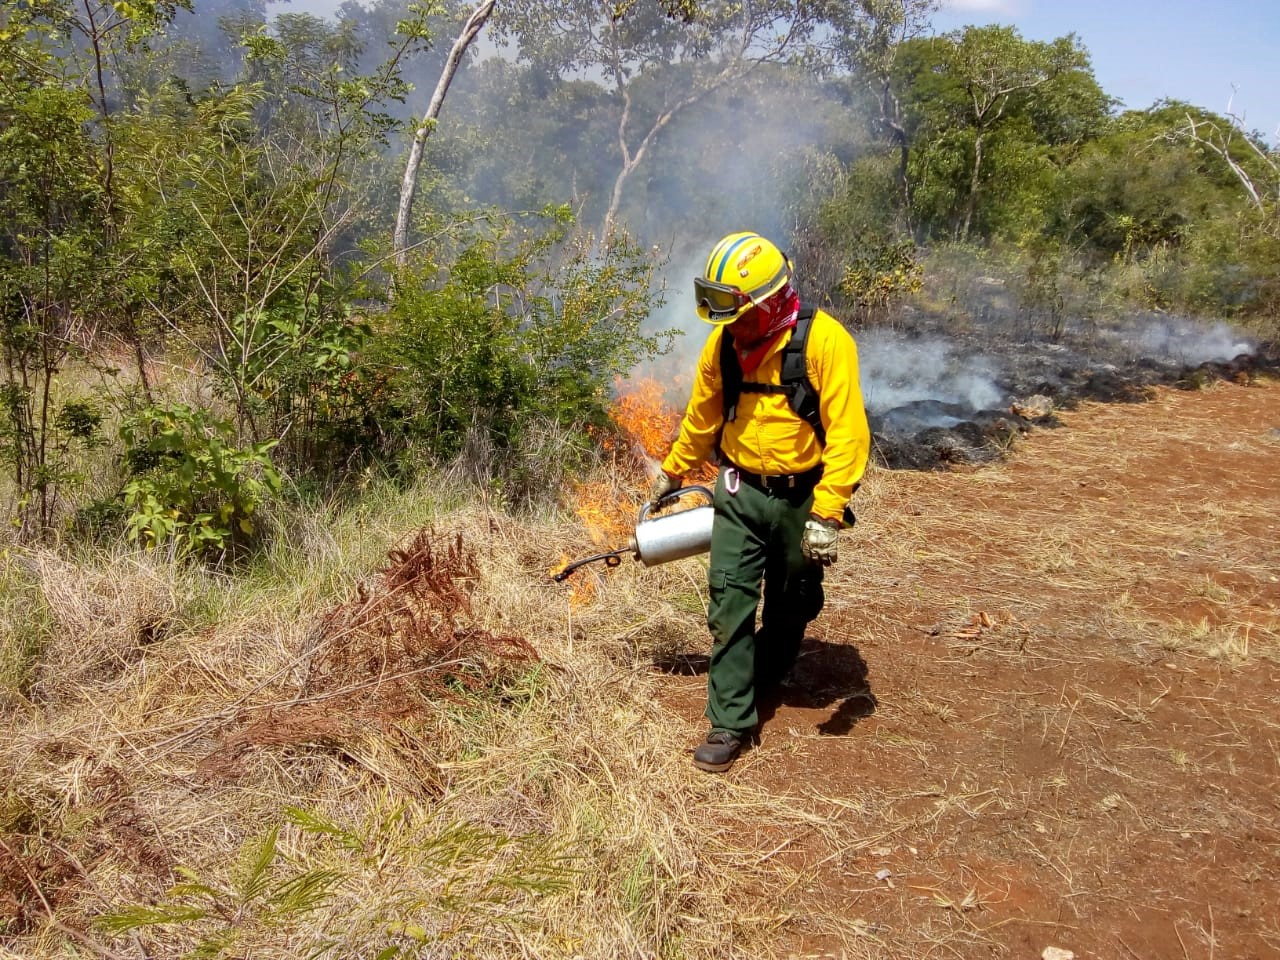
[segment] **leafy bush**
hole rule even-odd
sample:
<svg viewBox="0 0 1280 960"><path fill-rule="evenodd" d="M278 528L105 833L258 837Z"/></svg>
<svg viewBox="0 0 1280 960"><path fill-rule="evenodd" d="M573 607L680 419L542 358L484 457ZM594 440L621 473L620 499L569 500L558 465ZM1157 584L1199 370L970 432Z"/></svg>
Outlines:
<svg viewBox="0 0 1280 960"><path fill-rule="evenodd" d="M909 239L869 246L857 256L847 268L841 282L842 291L854 301L857 316L864 323L877 319L883 319L890 307L910 294L918 293L922 289L923 269L917 257L915 244Z"/></svg>
<svg viewBox="0 0 1280 960"><path fill-rule="evenodd" d="M636 246L620 239L601 253L585 239L568 237L569 217L559 210L547 228L522 236L510 220L476 228L453 257L439 249L439 259L402 272L384 324L361 359L360 371L385 450L393 454L419 449L439 463L479 449L486 452L488 479L504 484L507 500L524 500L529 491L523 472L547 473L518 455L553 424L564 441L549 456L573 459L576 440L584 442L590 428L605 425L612 383L642 359L660 353L669 334L649 334L641 328L656 299L650 284L654 262Z"/></svg>
<svg viewBox="0 0 1280 960"><path fill-rule="evenodd" d="M206 411L181 404L148 407L126 419L119 431L125 446L125 465L130 478L124 488L128 538L152 547L172 542L181 550L208 557L241 551L260 533L255 521L256 510L269 497L279 493L281 480L268 454L278 441L274 440L238 447L233 424Z"/></svg>
<svg viewBox="0 0 1280 960"><path fill-rule="evenodd" d="M885 321L893 305L920 289L922 274L916 248L902 220L901 199L896 156L883 152L866 155L845 166L832 156L819 157L810 164L813 179L821 185L809 188L814 199L798 204L801 223L798 236L803 251L800 284L811 295L828 297L839 316L862 325Z"/></svg>
<svg viewBox="0 0 1280 960"><path fill-rule="evenodd" d="M352 317L349 307L334 296L325 302L316 294L304 297L285 294L269 306L245 311L232 318L226 329L232 349L222 351L214 370L217 385L243 420L242 428L256 439L280 438L282 461L296 470L323 470L350 455L364 420L363 398L355 388L352 365L359 350L366 345L372 332L367 322Z"/></svg>

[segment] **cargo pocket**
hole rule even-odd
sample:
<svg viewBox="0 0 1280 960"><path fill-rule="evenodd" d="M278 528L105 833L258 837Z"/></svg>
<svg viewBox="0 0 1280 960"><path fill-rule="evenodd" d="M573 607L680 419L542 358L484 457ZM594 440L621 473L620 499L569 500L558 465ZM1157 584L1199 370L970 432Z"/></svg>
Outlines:
<svg viewBox="0 0 1280 960"><path fill-rule="evenodd" d="M717 629L717 625L723 622L720 614L724 607L725 595L728 582L727 572L723 569L711 568L708 573L709 592L707 625L715 642L721 642L721 635Z"/></svg>
<svg viewBox="0 0 1280 960"><path fill-rule="evenodd" d="M754 635L756 611L759 600L759 589L742 582L729 571L722 568L713 568L708 574L709 588L708 627L716 644L728 643L747 635Z"/></svg>

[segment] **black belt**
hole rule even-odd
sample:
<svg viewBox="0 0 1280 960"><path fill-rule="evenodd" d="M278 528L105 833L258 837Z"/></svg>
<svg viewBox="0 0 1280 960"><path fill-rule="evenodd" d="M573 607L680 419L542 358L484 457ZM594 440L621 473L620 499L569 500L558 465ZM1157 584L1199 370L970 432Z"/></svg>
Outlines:
<svg viewBox="0 0 1280 960"><path fill-rule="evenodd" d="M754 473L729 463L727 469L737 474L743 482L766 492L779 493L798 489L807 490L816 486L823 473L823 467L821 463L807 471L793 474L765 475Z"/></svg>

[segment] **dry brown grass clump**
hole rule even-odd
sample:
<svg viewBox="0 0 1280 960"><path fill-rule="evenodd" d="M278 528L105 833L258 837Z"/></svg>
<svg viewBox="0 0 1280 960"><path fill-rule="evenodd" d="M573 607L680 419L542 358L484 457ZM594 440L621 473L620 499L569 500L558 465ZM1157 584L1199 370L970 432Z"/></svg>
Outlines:
<svg viewBox="0 0 1280 960"><path fill-rule="evenodd" d="M387 564L371 581L359 583L354 600L339 604L319 618L303 644L298 697L263 708L244 720L199 767L203 776L226 777L234 773L241 758L251 749L321 743L336 749L366 741L371 730L397 743L396 721L408 719L420 720L442 702L458 702L461 694L499 683L507 663L536 661L539 655L525 639L513 634L496 635L473 622L470 595L479 578L475 555L465 547L460 533L448 541L423 528L404 547L390 551Z"/></svg>
<svg viewBox="0 0 1280 960"><path fill-rule="evenodd" d="M64 701L97 696L150 646L164 637L182 600L184 571L161 558L137 552L121 553L105 564L90 566L79 564L48 549L34 549L19 556L35 577L54 623L30 692L39 701Z"/></svg>
<svg viewBox="0 0 1280 960"><path fill-rule="evenodd" d="M179 590L166 634L131 657L91 696L40 704L8 719L1 831L13 854L0 882L12 916L0 934L26 957L60 956L67 943L116 957L179 956L196 949L231 956L360 955L526 957L768 956L791 915L755 906L750 892L797 879L777 855L777 828L829 834L834 828L809 806L698 774L685 753L702 732L657 706L649 651L679 636L703 641L700 569L621 567L594 600L577 605L545 573L582 541L577 523L530 521L474 511L435 518L448 539L418 534L372 577L346 580L347 601L295 580L219 581L193 612ZM121 583L110 624L131 622L134 592ZM92 584L110 574L103 566L84 565L74 582ZM738 825L745 816L769 827L744 835Z"/></svg>

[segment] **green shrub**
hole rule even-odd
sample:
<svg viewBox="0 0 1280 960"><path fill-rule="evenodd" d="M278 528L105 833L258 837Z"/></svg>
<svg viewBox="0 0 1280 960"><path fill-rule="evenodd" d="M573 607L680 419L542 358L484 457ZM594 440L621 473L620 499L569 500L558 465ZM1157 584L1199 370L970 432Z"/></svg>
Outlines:
<svg viewBox="0 0 1280 960"><path fill-rule="evenodd" d="M253 542L259 532L254 514L265 499L280 492L280 478L268 454L278 441L238 446L233 425L207 411L180 404L148 407L126 419L119 431L125 446L125 467L130 478L123 489L128 537L151 548L171 542L181 550L204 556L237 553Z"/></svg>
<svg viewBox="0 0 1280 960"><path fill-rule="evenodd" d="M921 291L923 276L923 268L917 257L916 245L910 240L898 240L868 246L849 264L841 281L841 289L853 302L856 308L855 316L865 323L884 319L893 305L910 295Z"/></svg>
<svg viewBox="0 0 1280 960"><path fill-rule="evenodd" d="M561 212L548 228L522 236L509 220L477 228L454 256L437 250L438 260L405 270L397 279L395 295L384 321L361 358L360 373L384 449L393 455L418 450L437 463L469 456L488 478L503 484L508 500L522 501L530 486L525 475L547 478L556 472L530 460L531 451L564 466L586 450L589 429L607 424L613 382L643 359L661 352L669 333L648 334L641 328L656 299L650 284L654 261L634 244L618 239L603 253L567 235L568 217Z"/></svg>

